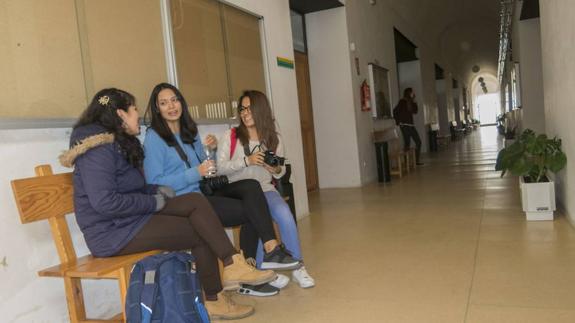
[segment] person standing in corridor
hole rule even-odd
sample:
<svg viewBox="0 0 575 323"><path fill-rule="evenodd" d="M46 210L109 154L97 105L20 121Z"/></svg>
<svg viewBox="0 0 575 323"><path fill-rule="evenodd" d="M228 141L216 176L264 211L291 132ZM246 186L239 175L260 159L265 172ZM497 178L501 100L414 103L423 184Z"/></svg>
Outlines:
<svg viewBox="0 0 575 323"><path fill-rule="evenodd" d="M409 151L411 144L411 138L415 142L416 148L416 165L423 165L420 160L421 144L421 140L414 123L413 119L413 115L418 113L418 106L415 100L415 94L412 88L406 88L404 91L404 95L392 112L397 125L399 125L404 139L404 151Z"/></svg>

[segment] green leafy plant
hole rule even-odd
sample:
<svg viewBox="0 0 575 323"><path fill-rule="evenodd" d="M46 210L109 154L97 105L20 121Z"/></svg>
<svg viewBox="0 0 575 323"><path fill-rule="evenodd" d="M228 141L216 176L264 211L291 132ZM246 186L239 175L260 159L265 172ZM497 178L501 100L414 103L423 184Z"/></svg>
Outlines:
<svg viewBox="0 0 575 323"><path fill-rule="evenodd" d="M565 167L567 160L565 153L561 149L561 140L557 138L550 139L544 134L537 135L534 131L527 129L519 136L518 140L508 147L501 150L498 155L495 167L497 171L502 171L502 177L509 171L511 174L524 177L526 182L543 182L548 181L546 175L548 171L556 173Z"/></svg>

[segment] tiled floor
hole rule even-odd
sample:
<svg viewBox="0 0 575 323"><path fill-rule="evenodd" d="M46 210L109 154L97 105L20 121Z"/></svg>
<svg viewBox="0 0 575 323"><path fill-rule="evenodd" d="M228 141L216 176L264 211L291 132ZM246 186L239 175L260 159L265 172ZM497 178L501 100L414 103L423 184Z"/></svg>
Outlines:
<svg viewBox="0 0 575 323"><path fill-rule="evenodd" d="M464 140L452 145L449 150L428 156L426 165L404 178L387 185L373 184L363 188L322 190L310 196L311 215L299 223L306 265L318 284L314 289L303 290L291 282L278 296L267 298L234 297L238 302L256 304L256 314L240 322L433 322L448 323L575 322L575 231L563 216L552 222L526 222L520 206L517 178L501 177L493 169L499 144L494 128L485 128L474 132Z"/></svg>

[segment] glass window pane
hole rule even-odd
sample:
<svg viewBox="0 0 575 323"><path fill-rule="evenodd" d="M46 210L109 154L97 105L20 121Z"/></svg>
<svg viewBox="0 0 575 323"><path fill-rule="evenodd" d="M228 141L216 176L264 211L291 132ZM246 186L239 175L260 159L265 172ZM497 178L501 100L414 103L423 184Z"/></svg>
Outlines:
<svg viewBox="0 0 575 323"><path fill-rule="evenodd" d="M89 98L97 91L106 87L117 87L133 93L137 97L140 113L144 113L151 90L155 84L165 81L167 77L161 15L160 10L160 1L154 0L76 0L79 8L79 22L87 89Z"/></svg>
<svg viewBox="0 0 575 323"><path fill-rule="evenodd" d="M226 64L221 18L218 1L210 0L170 0L174 43L176 58L178 85L186 99L192 115L195 119L206 118L226 118L224 103L229 110L227 80Z"/></svg>
<svg viewBox="0 0 575 323"><path fill-rule="evenodd" d="M265 93L266 87L261 44L259 18L232 7L226 5L222 5L226 32L226 42L228 54L231 101L235 103L243 91L248 90L258 90Z"/></svg>
<svg viewBox="0 0 575 323"><path fill-rule="evenodd" d="M82 63L74 2L67 1L37 1L0 1L0 118L77 118L86 106L86 99L82 69Z"/></svg>

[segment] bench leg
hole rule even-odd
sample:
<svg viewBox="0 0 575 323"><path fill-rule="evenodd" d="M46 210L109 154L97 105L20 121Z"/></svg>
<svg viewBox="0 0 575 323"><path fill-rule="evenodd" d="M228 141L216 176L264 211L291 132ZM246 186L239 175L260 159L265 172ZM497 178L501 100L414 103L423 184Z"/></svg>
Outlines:
<svg viewBox="0 0 575 323"><path fill-rule="evenodd" d="M80 278L64 277L65 290L70 320L71 323L77 323L86 320L85 303L84 305L83 292Z"/></svg>
<svg viewBox="0 0 575 323"><path fill-rule="evenodd" d="M120 294L120 298L122 309L122 314L123 322L127 322L126 312L125 311L125 303L127 295L127 290L128 290L131 271L131 265L130 267L126 267L118 270L118 281Z"/></svg>

